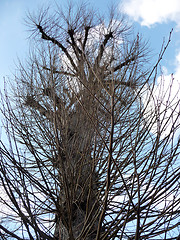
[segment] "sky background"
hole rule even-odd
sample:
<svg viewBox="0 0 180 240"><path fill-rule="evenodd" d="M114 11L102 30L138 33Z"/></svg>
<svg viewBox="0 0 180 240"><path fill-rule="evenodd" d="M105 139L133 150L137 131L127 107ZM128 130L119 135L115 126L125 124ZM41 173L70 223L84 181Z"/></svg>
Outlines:
<svg viewBox="0 0 180 240"><path fill-rule="evenodd" d="M168 41L170 30L173 28L172 40L161 63L162 70L164 71L164 77L166 86L168 89L171 79L171 74L173 73L175 83L171 91L173 97L179 88L180 80L180 0L111 0L89 0L90 5L97 9L101 12L105 12L112 3L116 4L118 10L126 14L129 19L129 22L133 24L135 33L136 31L143 35L144 39L149 41L149 45L152 52L152 65L158 57L163 41ZM25 19L28 11L33 12L38 12L38 9L45 5L51 4L55 5L55 0L33 0L29 1L23 0L0 0L0 80L0 89L2 91L4 79L10 78L13 82L13 75L16 71L16 65L18 62L18 58L22 60L28 55L30 40L28 40L29 33L25 24L24 18ZM66 2L66 0L56 0L57 3L62 4ZM74 0L75 3L80 1Z"/></svg>
<svg viewBox="0 0 180 240"><path fill-rule="evenodd" d="M152 65L157 58L163 42L168 40L170 31L173 28L172 40L164 56L161 66L164 72L164 77L166 86L168 89L171 80L172 72L175 80L172 90L171 88L172 98L174 96L179 88L180 80L180 0L115 0L112 2L111 0L89 0L88 2L95 8L102 12L107 10L107 7L111 5L114 1L118 6L118 10L124 12L128 17L130 22L133 24L135 31L143 35L144 39L149 41L150 48L152 51ZM24 60L28 54L30 41L28 39L29 33L25 24L24 20L28 11L33 12L33 11L37 12L39 8L49 3L55 4L54 0L0 0L0 89L2 92L4 85L4 79L9 78L13 80L13 75L16 71L17 58ZM57 0L56 2L60 4L68 0ZM3 139L6 142L5 136ZM1 138L1 131L0 136Z"/></svg>
<svg viewBox="0 0 180 240"><path fill-rule="evenodd" d="M164 57L162 65L166 70L165 74L168 74L180 72L180 0L127 0L115 0L114 2L119 6L119 10L124 12L129 16L129 21L133 23L136 31L141 33L147 41L149 39L149 44L153 54L156 58L160 50L163 40L167 40L172 27L174 29L171 43ZM40 7L49 3L55 4L55 0L33 0L29 1L23 0L0 0L0 29L1 33L0 42L0 83L2 87L3 77L11 76L15 71L15 63L17 63L17 58L23 59L28 55L29 45L27 27L24 21L27 11L36 12ZM107 6L112 4L112 0L89 0L90 4L102 12L107 10ZM66 0L57 1L57 3L64 3Z"/></svg>

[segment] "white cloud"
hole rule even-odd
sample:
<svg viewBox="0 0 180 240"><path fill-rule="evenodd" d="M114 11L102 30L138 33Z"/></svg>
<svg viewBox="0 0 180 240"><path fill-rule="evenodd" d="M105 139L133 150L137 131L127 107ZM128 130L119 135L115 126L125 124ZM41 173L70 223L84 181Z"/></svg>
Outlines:
<svg viewBox="0 0 180 240"><path fill-rule="evenodd" d="M179 29L180 27L180 1L178 0L126 0L122 0L122 4L121 2L120 7L121 8L123 12L130 16L134 20L140 22L141 24L142 25L150 27L152 25L156 23L163 23L169 21L175 21Z"/></svg>
<svg viewBox="0 0 180 240"><path fill-rule="evenodd" d="M161 137L163 137L167 135L171 132L172 127L175 127L177 131L176 130L176 135L177 137L180 131L179 124L180 126L180 120L179 116L180 112L180 51L179 53L176 57L176 69L174 74L168 74L168 69L165 67L161 67L164 71L164 75L160 76L157 78L155 86L153 88L153 93L151 97L151 91L146 90L144 95L143 98L144 105L146 106L146 110L145 115L151 118L152 114L156 117L156 118L153 125L151 130L156 133L157 131L161 131ZM148 102L148 99L150 99L150 102ZM155 113L158 115L154 115Z"/></svg>

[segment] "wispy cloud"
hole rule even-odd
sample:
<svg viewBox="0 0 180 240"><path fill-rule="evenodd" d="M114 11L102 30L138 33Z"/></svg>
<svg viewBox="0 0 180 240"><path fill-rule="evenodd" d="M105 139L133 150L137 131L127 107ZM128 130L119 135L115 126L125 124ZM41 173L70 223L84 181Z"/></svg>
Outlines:
<svg viewBox="0 0 180 240"><path fill-rule="evenodd" d="M150 27L155 24L158 23L164 23L168 21L172 21L176 22L178 29L180 29L180 1L178 0L170 0L172 1L166 0L122 0L122 2L120 6L124 13L125 13L134 20L140 23L141 25Z"/></svg>
<svg viewBox="0 0 180 240"><path fill-rule="evenodd" d="M168 69L166 67L162 67L163 75L157 78L155 86L152 86L153 90L153 94L151 96L151 87L146 91L143 97L143 101L145 106L146 106L146 110L145 115L150 117L151 119L151 114L155 114L156 118L152 127L152 132L161 131L161 137L164 137L170 134L173 129L175 130L177 138L179 136L180 130L179 128L180 124L179 113L180 115L180 58L180 51L175 59L176 68L174 73L168 73Z"/></svg>

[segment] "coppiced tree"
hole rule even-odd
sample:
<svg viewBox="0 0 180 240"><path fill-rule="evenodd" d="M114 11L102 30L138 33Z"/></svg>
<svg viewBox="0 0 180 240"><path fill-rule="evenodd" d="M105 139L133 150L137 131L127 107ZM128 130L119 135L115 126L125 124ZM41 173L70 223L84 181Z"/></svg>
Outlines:
<svg viewBox="0 0 180 240"><path fill-rule="evenodd" d="M180 169L178 165L179 143L176 133L179 127L178 122L178 101L167 101L164 108L163 94L156 100L154 94L155 83L159 64L170 41L162 49L156 64L151 68L148 63L148 52L147 45L139 34L135 35L123 17L118 15L114 9L110 11L109 20L84 5L76 6L71 5L65 10L61 10L58 6L54 12L49 9L41 9L38 15L29 15L28 23L32 32L30 39L34 45L27 62L19 64L10 96L6 90L2 97L2 111L9 144L5 144L2 139L0 143L0 186L2 194L0 195L1 211L0 233L1 239L46 239L71 240L84 239L88 240L129 239L178 239L179 233L179 212L180 202L179 191ZM174 124L169 125L172 119Z"/></svg>

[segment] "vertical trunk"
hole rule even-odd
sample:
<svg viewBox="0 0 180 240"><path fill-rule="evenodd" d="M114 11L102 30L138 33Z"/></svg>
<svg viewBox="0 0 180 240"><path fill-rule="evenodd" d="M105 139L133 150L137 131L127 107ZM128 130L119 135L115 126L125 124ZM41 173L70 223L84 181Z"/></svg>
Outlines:
<svg viewBox="0 0 180 240"><path fill-rule="evenodd" d="M65 240L70 239L80 239L93 240L96 238L96 234L98 222L99 206L97 198L98 188L98 176L95 170L93 160L91 157L92 139L94 134L93 129L86 115L80 110L72 114L68 124L68 128L62 136L63 138L61 147L62 151L59 154L58 169L61 188L59 199L59 210L57 212L55 235L56 239L61 239Z"/></svg>

